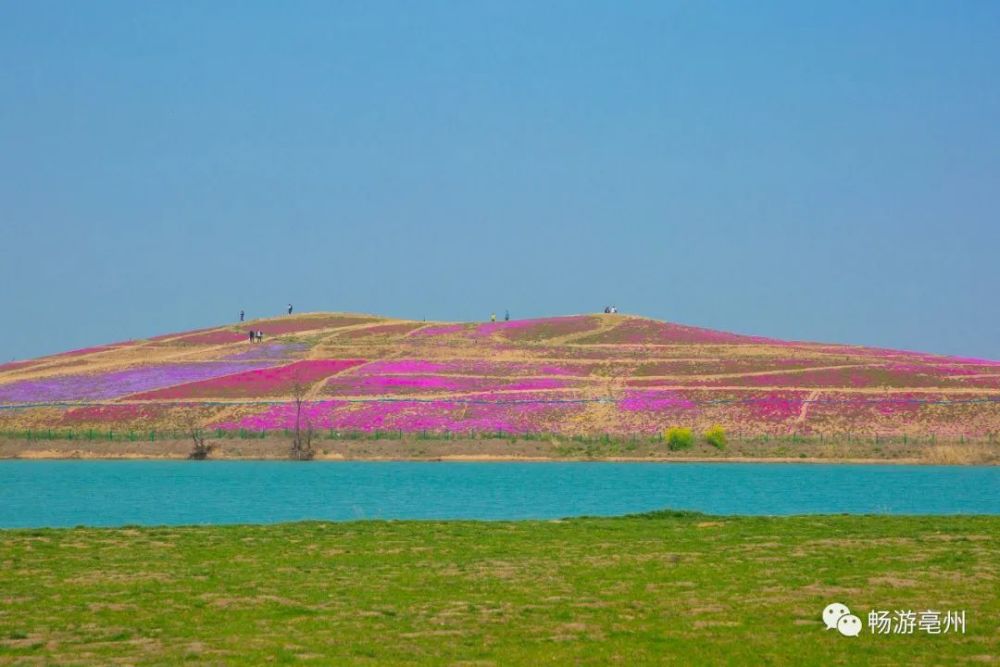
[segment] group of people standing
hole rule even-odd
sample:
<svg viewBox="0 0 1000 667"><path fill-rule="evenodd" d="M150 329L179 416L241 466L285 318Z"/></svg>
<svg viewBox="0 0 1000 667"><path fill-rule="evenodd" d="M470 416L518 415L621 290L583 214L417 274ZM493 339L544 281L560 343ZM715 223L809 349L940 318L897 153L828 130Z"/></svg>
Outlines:
<svg viewBox="0 0 1000 667"><path fill-rule="evenodd" d="M248 339L250 343L262 343L264 334L261 330L250 330L248 333ZM245 312L242 308L239 313L239 321L242 323L245 319ZM288 304L287 308L287 312L290 316L294 310L292 304Z"/></svg>
<svg viewBox="0 0 1000 667"><path fill-rule="evenodd" d="M603 312L606 314L616 314L618 311L616 307L614 306L606 306Z"/></svg>
<svg viewBox="0 0 1000 667"><path fill-rule="evenodd" d="M505 323L506 322L510 320L510 315L509 310L505 310L504 319ZM497 317L495 312L491 313L490 320L490 321L494 323L497 321Z"/></svg>

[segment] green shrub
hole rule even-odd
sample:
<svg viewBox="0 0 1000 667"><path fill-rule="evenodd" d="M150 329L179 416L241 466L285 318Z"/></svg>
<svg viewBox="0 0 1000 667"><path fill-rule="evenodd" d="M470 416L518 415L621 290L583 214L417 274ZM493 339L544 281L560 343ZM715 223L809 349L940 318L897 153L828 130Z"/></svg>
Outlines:
<svg viewBox="0 0 1000 667"><path fill-rule="evenodd" d="M692 447L694 442L694 437L690 428L678 427L671 427L666 432L664 437L667 443L668 448L672 451L686 450Z"/></svg>
<svg viewBox="0 0 1000 667"><path fill-rule="evenodd" d="M721 426L715 425L707 429L704 434L704 439L711 445L720 450L725 450L727 443L727 438L725 430Z"/></svg>

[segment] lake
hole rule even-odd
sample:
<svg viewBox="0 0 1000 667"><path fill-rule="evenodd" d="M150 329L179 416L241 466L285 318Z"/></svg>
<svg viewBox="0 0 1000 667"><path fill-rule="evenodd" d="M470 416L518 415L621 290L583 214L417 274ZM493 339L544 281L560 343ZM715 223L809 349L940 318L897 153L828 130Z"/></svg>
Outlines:
<svg viewBox="0 0 1000 667"><path fill-rule="evenodd" d="M265 523L300 520L411 519L472 519L495 520L626 514L665 508L693 510L717 514L774 515L819 513L940 514L964 513L1000 514L1000 467L817 464L647 463L574 462L530 463L504 462L354 462L20 461L0 461L0 527L87 526Z"/></svg>

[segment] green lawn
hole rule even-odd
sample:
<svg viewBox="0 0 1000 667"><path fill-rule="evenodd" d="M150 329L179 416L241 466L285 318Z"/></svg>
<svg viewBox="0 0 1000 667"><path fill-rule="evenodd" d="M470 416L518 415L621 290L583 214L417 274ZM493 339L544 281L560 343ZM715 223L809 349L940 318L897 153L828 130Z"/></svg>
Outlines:
<svg viewBox="0 0 1000 667"><path fill-rule="evenodd" d="M0 664L112 664L311 662L315 663L616 664L824 664L947 663L996 659L1000 653L1000 517L847 517L744 518L662 514L639 517L496 523L460 522L399 522L309 523L261 526L0 531ZM822 627L821 610L830 601L844 602L865 622L870 609L966 610L967 634L843 637Z"/></svg>

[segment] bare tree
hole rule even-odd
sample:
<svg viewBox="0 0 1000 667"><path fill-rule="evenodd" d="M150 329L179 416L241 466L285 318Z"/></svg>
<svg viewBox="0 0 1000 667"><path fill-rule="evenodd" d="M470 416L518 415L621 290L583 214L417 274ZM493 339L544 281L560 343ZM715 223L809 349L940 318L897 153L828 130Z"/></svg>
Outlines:
<svg viewBox="0 0 1000 667"><path fill-rule="evenodd" d="M290 457L295 460L310 460L314 458L315 454L312 443L314 436L314 431L310 419L306 417L303 424L303 417L302 412L308 387L296 378L293 388L293 394L295 406L295 422Z"/></svg>
<svg viewBox="0 0 1000 667"><path fill-rule="evenodd" d="M206 460L215 447L215 445L208 442L206 436L204 429L201 424L194 408L186 410L184 421L187 435L192 439L193 447L188 456L189 459L196 460Z"/></svg>

